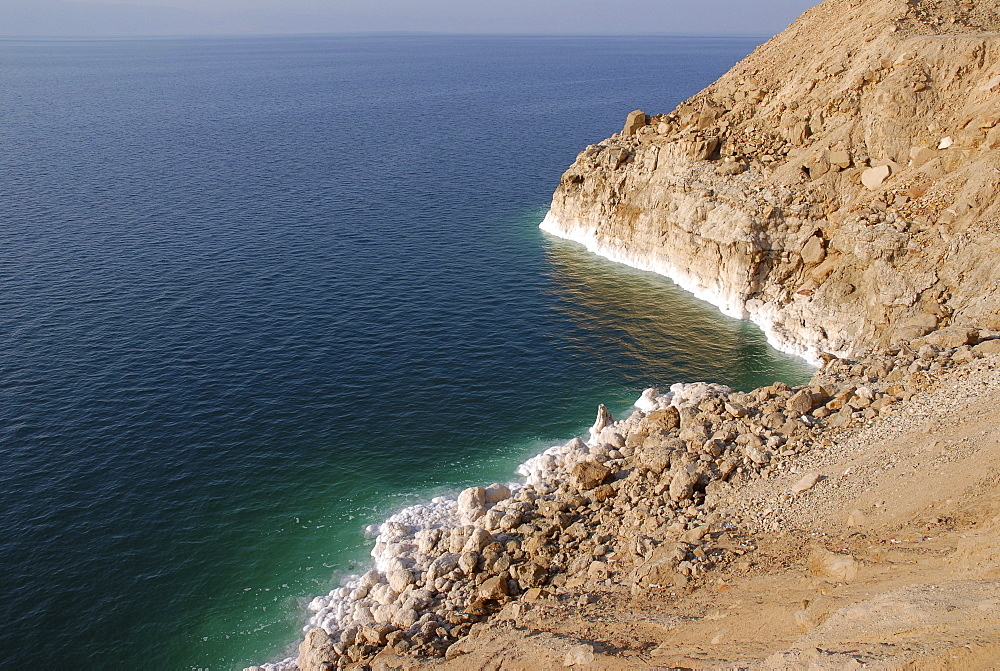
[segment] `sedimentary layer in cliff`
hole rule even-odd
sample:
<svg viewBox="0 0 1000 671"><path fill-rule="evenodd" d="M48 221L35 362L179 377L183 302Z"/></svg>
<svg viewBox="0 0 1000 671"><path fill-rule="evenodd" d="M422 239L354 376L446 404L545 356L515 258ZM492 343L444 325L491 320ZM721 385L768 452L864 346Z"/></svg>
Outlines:
<svg viewBox="0 0 1000 671"><path fill-rule="evenodd" d="M584 150L563 176L543 228L612 258L666 274L734 316L753 318L781 348L814 358L819 351L854 355L953 324L1000 328L1000 199L996 198L1000 170L1000 3L902 0L826 0L754 52L716 82L666 115L631 114L622 132Z"/></svg>

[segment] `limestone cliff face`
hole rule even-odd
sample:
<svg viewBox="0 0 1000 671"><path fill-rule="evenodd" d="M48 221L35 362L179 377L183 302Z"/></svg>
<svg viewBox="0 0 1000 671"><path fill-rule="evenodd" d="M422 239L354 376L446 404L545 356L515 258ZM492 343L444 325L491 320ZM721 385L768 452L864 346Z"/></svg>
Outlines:
<svg viewBox="0 0 1000 671"><path fill-rule="evenodd" d="M583 151L563 176L542 229L576 240L609 257L666 274L734 316L754 318L780 347L811 357L821 351L855 355L950 324L1000 328L1000 33L1000 2L933 0L826 0L752 54L716 82L666 115L631 114L622 133Z"/></svg>

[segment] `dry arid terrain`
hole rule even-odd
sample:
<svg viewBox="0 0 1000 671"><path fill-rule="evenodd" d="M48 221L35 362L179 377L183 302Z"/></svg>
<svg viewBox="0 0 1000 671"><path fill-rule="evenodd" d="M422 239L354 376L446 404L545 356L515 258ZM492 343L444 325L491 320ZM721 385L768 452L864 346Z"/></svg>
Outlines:
<svg viewBox="0 0 1000 671"><path fill-rule="evenodd" d="M983 669L1000 666L1000 357L991 356L940 376L909 400L871 422L823 434L814 450L788 462L787 469L735 488L707 534L696 543L712 561L713 567L683 587L622 584L584 589L547 590L529 602L513 602L449 651L449 669L547 669L578 661L577 668ZM372 668L414 668L414 661L385 659ZM793 493L810 474L820 477L809 490Z"/></svg>

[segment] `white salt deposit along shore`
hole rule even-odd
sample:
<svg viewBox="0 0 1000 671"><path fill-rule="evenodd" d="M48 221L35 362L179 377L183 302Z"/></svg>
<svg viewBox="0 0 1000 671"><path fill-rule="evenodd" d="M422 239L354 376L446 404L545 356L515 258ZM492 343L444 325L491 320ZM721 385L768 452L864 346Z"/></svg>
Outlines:
<svg viewBox="0 0 1000 671"><path fill-rule="evenodd" d="M557 490L578 463L589 461L609 463L624 459L616 447L625 447L621 437L642 420L644 413L673 406L680 409L733 390L722 385L705 383L675 384L662 396L655 388L646 389L634 406L639 410L626 419L617 422L602 404L588 442L577 438L549 448L521 464L515 471L525 482L466 488L456 498L436 497L428 503L406 507L369 531L375 535L375 545L371 551L374 567L364 574L350 576L327 595L314 597L307 607L313 613L302 632L320 628L333 640L353 644L362 628L385 624L411 631L433 623L438 613L461 610L477 588L469 583L448 579L456 568L468 574L484 548L522 524L522 514L530 509L535 499ZM291 658L250 668L265 671L292 671L297 668L296 658Z"/></svg>
<svg viewBox="0 0 1000 671"><path fill-rule="evenodd" d="M632 251L623 246L606 241L598 240L595 231L583 226L573 226L563 222L550 210L539 227L544 232L582 245L590 252L617 263L665 276L695 297L716 307L725 315L739 319L749 319L761 329L770 345L776 349L799 357L817 367L821 364L816 344L793 339L791 334L783 334L776 326L780 321L777 308L757 300L745 301L738 291L724 287L721 282L707 287L682 268L671 263L661 256L654 257L644 252Z"/></svg>

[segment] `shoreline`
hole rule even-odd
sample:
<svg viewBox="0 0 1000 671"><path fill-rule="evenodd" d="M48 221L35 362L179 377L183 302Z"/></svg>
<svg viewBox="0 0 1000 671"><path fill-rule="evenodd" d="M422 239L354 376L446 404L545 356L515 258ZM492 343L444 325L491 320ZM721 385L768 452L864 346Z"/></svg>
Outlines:
<svg viewBox="0 0 1000 671"><path fill-rule="evenodd" d="M563 224L555 213L550 209L539 227L543 232L584 246L589 252L613 262L666 277L696 298L712 305L728 317L752 322L763 332L769 345L779 351L801 358L811 366L818 367L822 364L817 343L799 342L780 337L775 325L781 322L774 316L775 308L765 303L752 307L753 301L745 301L734 292L727 298L721 288L703 287L695 276L684 272L673 264L652 259L645 255L630 253L623 249L599 242L596 237L596 231L590 233L584 232L583 226L568 227Z"/></svg>
<svg viewBox="0 0 1000 671"><path fill-rule="evenodd" d="M736 489L783 476L833 434L897 412L937 374L969 364L999 349L998 332L945 329L925 342L858 362L831 358L808 384L793 388L780 382L745 393L707 383L677 384L665 395L647 389L628 418L616 420L601 405L588 442L578 438L550 448L523 463L518 472L525 482L465 488L456 498L438 497L427 504L408 507L381 523L373 552L374 568L309 603L313 612L298 657L250 668L268 671L341 668L380 656L449 660L472 651L462 646L512 604L526 605L543 597L621 589L685 589L708 579L719 558L698 549L714 534L737 528L777 523L744 508L742 521L732 513ZM818 480L798 486L808 492Z"/></svg>

